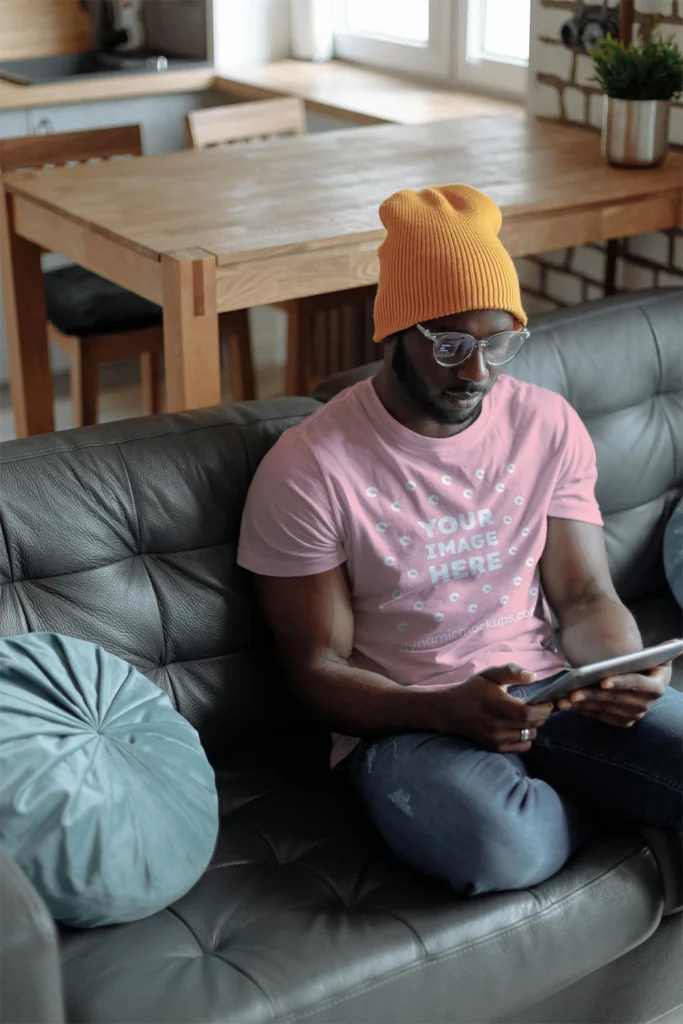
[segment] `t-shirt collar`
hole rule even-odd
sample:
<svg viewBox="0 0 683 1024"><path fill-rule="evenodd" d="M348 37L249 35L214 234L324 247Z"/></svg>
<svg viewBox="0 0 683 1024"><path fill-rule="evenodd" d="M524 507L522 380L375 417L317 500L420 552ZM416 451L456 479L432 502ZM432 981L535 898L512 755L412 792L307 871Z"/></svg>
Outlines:
<svg viewBox="0 0 683 1024"><path fill-rule="evenodd" d="M414 432L395 419L384 406L376 392L372 377L357 385L357 393L363 408L375 429L388 443L419 455L440 452L462 452L480 444L490 425L493 403L497 401L496 395L504 384L504 379L500 378L490 393L483 398L480 415L474 423L463 431L451 437L441 438L433 438Z"/></svg>

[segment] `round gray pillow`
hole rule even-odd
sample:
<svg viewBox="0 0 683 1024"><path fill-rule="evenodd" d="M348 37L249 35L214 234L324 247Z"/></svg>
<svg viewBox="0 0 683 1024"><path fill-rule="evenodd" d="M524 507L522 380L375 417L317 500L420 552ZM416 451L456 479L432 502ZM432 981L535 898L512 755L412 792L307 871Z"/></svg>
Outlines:
<svg viewBox="0 0 683 1024"><path fill-rule="evenodd" d="M133 667L95 644L58 635L35 633L0 641L0 841L28 875L57 920L73 926L87 927L133 921L155 913L185 894L205 871L214 849L218 828L218 808L214 774L194 729L172 706L168 696Z"/></svg>

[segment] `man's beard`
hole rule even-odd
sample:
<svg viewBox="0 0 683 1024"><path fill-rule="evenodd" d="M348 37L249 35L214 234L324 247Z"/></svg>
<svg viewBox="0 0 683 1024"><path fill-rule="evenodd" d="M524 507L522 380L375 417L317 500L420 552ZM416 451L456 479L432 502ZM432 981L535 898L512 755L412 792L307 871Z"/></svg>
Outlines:
<svg viewBox="0 0 683 1024"><path fill-rule="evenodd" d="M396 340L391 366L396 378L406 394L425 416L440 425L464 425L476 421L482 408L483 397L474 410L459 410L452 405L441 391L434 391L419 373L409 357L400 333ZM469 390L470 394L481 393L485 390L476 387ZM468 389L464 386L463 393L468 393Z"/></svg>

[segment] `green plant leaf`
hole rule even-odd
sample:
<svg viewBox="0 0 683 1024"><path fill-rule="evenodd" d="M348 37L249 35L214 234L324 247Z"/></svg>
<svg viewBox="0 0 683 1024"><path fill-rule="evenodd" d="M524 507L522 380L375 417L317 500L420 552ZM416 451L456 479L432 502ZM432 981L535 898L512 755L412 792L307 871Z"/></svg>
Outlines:
<svg viewBox="0 0 683 1024"><path fill-rule="evenodd" d="M595 73L593 79L609 97L634 100L664 100L677 99L683 92L683 55L673 36L652 40L651 31L641 32L640 43L627 46L610 37L602 40L592 57Z"/></svg>

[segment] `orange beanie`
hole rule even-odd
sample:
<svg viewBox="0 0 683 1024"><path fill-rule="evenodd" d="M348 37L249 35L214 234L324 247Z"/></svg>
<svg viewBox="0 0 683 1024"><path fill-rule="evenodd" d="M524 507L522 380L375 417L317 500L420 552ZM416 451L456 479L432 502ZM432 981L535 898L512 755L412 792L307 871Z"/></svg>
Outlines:
<svg viewBox="0 0 683 1024"><path fill-rule="evenodd" d="M528 321L522 305L517 273L510 256L498 238L502 220L501 211L490 198L471 186L457 184L424 189L420 192L405 190L394 194L381 204L379 214L388 234L379 249L379 286L374 308L375 340L380 341L419 322L475 309L499 309L507 311L524 324Z"/></svg>

